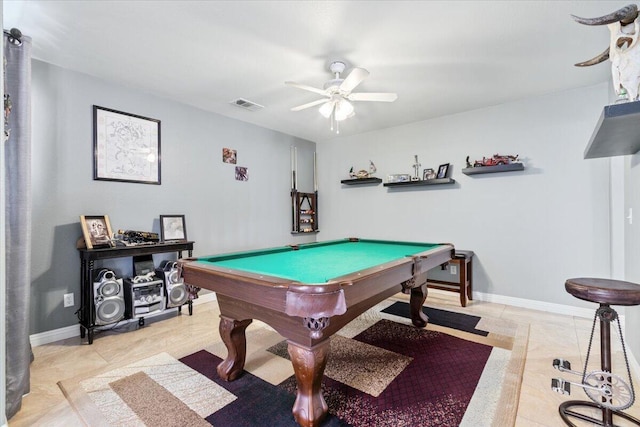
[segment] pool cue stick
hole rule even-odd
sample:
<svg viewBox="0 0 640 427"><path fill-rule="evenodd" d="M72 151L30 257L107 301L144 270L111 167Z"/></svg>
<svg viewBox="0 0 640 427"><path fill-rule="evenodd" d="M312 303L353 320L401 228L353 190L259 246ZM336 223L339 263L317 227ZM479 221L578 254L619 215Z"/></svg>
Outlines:
<svg viewBox="0 0 640 427"><path fill-rule="evenodd" d="M291 177L292 181L291 182L292 188L291 192L292 202L292 232L299 232L298 221L299 209L298 205L297 186L296 166L297 162L297 151L296 147L292 146L290 152L291 150L291 171L292 175Z"/></svg>
<svg viewBox="0 0 640 427"><path fill-rule="evenodd" d="M313 158L314 162L313 167L314 189L314 192L317 192L318 188L317 177L317 163L316 152L314 152L314 156Z"/></svg>

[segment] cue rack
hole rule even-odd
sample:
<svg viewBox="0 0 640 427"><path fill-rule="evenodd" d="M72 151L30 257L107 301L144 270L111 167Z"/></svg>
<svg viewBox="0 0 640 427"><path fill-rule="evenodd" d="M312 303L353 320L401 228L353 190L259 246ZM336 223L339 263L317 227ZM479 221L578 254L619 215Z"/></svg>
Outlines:
<svg viewBox="0 0 640 427"><path fill-rule="evenodd" d="M292 234L314 233L318 233L318 216L317 211L318 195L316 154L314 151L313 168L314 193L309 193L299 192L297 182L297 147L291 146L291 179L292 219Z"/></svg>

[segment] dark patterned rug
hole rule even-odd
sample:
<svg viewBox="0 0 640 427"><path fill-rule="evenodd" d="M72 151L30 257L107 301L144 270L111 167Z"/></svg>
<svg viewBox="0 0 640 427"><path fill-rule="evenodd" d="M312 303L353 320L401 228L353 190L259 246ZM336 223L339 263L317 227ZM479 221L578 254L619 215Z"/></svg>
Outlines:
<svg viewBox="0 0 640 427"><path fill-rule="evenodd" d="M429 307L423 307L422 310L429 318L429 323L442 326L483 336L487 336L489 332L477 329L476 327L481 319L481 317ZM381 311L385 313L391 314L402 317L409 318L409 304L402 302L396 302Z"/></svg>
<svg viewBox="0 0 640 427"><path fill-rule="evenodd" d="M321 426L477 426L495 423L507 371L513 363L515 340L511 338L511 348L499 348L509 341L505 336L494 337L480 325L482 318L443 310L427 312L433 323L438 316L440 331L414 328L406 317L407 303L392 301L366 313L332 337L330 355L321 387L330 412ZM224 382L217 377L216 366L222 361L219 347L203 349L178 359L165 353L78 382L77 386L61 384L63 391L88 424L93 425L85 415L97 406L106 425L133 425L136 421L151 425L206 425L243 427L296 426L291 410L295 399L296 384L288 359L286 341L277 340L278 334L263 327L261 343L273 343L247 355L247 371L234 382ZM158 424L157 414L167 412L158 408L160 404L178 414ZM258 358L260 363L249 363L252 358ZM450 327L452 334L443 332Z"/></svg>

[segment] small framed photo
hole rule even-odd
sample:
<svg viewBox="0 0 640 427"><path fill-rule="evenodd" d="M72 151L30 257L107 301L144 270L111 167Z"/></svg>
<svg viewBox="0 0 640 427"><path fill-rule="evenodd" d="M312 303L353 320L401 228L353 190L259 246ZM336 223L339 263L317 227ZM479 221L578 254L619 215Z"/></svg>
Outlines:
<svg viewBox="0 0 640 427"><path fill-rule="evenodd" d="M424 169L423 174L423 180L427 180L434 179L436 178L436 174L434 170L435 169L429 168L428 169Z"/></svg>
<svg viewBox="0 0 640 427"><path fill-rule="evenodd" d="M111 245L113 235L108 215L96 216L92 216L80 215L80 221L86 246L89 249L112 246Z"/></svg>
<svg viewBox="0 0 640 427"><path fill-rule="evenodd" d="M439 166L437 175L437 179L440 179L447 178L449 167L450 164L448 162L447 164L443 164Z"/></svg>
<svg viewBox="0 0 640 427"><path fill-rule="evenodd" d="M160 215L160 233L162 242L173 241L186 241L187 239L185 219L185 215Z"/></svg>
<svg viewBox="0 0 640 427"><path fill-rule="evenodd" d="M115 181L161 185L161 159L160 150L161 124L160 120L145 117L93 105L94 135L94 180Z"/></svg>
<svg viewBox="0 0 640 427"><path fill-rule="evenodd" d="M246 167L236 166L235 169L235 179L239 181L248 181L249 177L248 176L248 168Z"/></svg>
<svg viewBox="0 0 640 427"><path fill-rule="evenodd" d="M408 174L391 174L387 176L387 181L390 183L404 182L408 182L411 181L411 176Z"/></svg>
<svg viewBox="0 0 640 427"><path fill-rule="evenodd" d="M222 150L223 156L223 161L224 163L235 164L237 163L237 150L232 149L228 148L223 148L223 152Z"/></svg>

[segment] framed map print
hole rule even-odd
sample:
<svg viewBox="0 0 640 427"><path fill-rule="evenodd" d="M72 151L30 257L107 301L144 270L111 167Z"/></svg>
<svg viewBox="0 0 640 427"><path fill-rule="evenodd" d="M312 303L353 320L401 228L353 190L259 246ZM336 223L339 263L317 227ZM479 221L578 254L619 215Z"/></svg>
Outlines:
<svg viewBox="0 0 640 427"><path fill-rule="evenodd" d="M93 105L94 129L94 180L104 180L161 185L161 162L160 149L161 121Z"/></svg>

